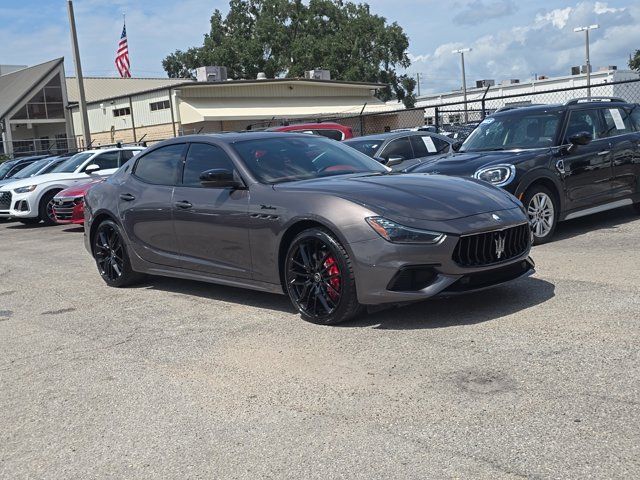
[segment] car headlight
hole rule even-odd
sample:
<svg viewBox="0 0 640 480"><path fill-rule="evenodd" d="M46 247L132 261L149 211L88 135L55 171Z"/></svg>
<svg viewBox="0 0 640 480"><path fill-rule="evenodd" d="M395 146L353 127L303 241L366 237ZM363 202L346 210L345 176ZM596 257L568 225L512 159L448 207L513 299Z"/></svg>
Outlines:
<svg viewBox="0 0 640 480"><path fill-rule="evenodd" d="M415 229L398 224L382 217L369 217L365 220L378 234L386 240L395 243L407 243L434 244L438 243L444 239L446 235L442 233L423 230Z"/></svg>
<svg viewBox="0 0 640 480"><path fill-rule="evenodd" d="M29 186L21 187L14 189L14 192L17 193L25 193L34 191L37 187L37 185L31 185Z"/></svg>
<svg viewBox="0 0 640 480"><path fill-rule="evenodd" d="M515 166L508 164L501 165L496 165L480 168L474 173L473 177L488 182L495 186L501 187L510 183L515 177Z"/></svg>

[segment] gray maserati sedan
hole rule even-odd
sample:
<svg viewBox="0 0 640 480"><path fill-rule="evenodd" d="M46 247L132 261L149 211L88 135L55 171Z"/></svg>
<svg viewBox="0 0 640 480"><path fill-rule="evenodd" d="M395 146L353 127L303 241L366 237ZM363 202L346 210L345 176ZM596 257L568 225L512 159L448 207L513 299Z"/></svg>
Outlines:
<svg viewBox="0 0 640 480"><path fill-rule="evenodd" d="M159 143L122 166L112 177L88 190L85 201L85 242L105 283L118 288L137 282L144 273L191 279L288 295L305 320L329 325L350 319L367 306L413 302L441 294L456 294L494 286L533 273L534 265L529 256L531 236L528 220L521 203L511 194L478 180L423 174L397 174L361 152L326 138L292 133L258 132L185 136Z"/></svg>

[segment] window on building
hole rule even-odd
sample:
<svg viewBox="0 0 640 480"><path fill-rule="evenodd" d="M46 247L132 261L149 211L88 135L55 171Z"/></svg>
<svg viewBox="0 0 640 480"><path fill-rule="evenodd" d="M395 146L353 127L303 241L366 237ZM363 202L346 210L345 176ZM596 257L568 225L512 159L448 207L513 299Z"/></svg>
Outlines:
<svg viewBox="0 0 640 480"><path fill-rule="evenodd" d="M170 108L170 101L168 100L162 100L164 101L152 102L150 104L150 110L153 111L168 109Z"/></svg>
<svg viewBox="0 0 640 480"><path fill-rule="evenodd" d="M434 125L434 117L426 117L425 120L425 125Z"/></svg>
<svg viewBox="0 0 640 480"><path fill-rule="evenodd" d="M122 108L118 108L113 110L113 115L114 117L118 117L123 116L130 115L131 113L130 107L126 107Z"/></svg>
<svg viewBox="0 0 640 480"><path fill-rule="evenodd" d="M64 119L64 107L60 79L57 75L51 80L28 101L12 118L18 120L62 119Z"/></svg>

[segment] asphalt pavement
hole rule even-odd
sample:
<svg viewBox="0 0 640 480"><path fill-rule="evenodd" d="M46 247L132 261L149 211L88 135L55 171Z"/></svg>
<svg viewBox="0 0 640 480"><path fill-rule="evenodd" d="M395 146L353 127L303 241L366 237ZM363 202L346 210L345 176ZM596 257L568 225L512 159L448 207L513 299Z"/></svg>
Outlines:
<svg viewBox="0 0 640 480"><path fill-rule="evenodd" d="M82 230L74 227L29 227L11 222L0 223L0 479L153 478L279 479L486 478L640 478L640 219L630 207L562 224L556 242L533 249L538 271L533 277L480 293L378 312L335 328L303 323L285 297L183 280L155 278L130 289L111 289L104 284L83 245Z"/></svg>

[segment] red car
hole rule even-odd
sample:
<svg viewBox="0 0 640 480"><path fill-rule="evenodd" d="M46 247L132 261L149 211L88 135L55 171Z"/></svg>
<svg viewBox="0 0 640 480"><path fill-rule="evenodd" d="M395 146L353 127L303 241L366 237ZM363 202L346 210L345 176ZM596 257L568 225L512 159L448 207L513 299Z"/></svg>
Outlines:
<svg viewBox="0 0 640 480"><path fill-rule="evenodd" d="M340 141L353 138L353 132L351 128L337 123L325 122L327 123L311 123L282 126L268 128L269 131L290 132L298 132L319 135Z"/></svg>
<svg viewBox="0 0 640 480"><path fill-rule="evenodd" d="M58 224L84 224L84 196L89 189L94 185L103 181L102 179L70 187L57 193L53 200L53 213Z"/></svg>

